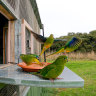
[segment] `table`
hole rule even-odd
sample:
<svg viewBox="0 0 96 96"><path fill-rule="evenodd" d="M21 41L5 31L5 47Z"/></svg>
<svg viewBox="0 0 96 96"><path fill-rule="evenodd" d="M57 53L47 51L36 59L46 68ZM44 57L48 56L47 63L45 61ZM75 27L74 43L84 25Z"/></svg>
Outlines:
<svg viewBox="0 0 96 96"><path fill-rule="evenodd" d="M11 65L13 66L6 67L8 68L0 69L0 83L2 83L16 85L20 86L21 85L26 86L45 87L49 87L54 88L52 87L57 88L70 88L83 87L84 85L84 80L69 69L66 67L65 67L63 72L62 73L59 77L60 78L64 78L62 79L58 79L54 80L54 82L49 81L51 80L47 80L37 77L39 76L32 75L26 72L22 71L22 69L16 65Z"/></svg>

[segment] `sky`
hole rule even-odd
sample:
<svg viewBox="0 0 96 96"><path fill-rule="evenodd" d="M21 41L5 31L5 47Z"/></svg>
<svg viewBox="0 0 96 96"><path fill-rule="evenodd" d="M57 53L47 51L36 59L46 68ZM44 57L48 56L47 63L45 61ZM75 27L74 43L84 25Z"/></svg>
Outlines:
<svg viewBox="0 0 96 96"><path fill-rule="evenodd" d="M36 0L37 2L38 7L42 23L43 24L44 24L45 37L46 35L47 37L51 34L53 34L55 38L58 37L67 35L70 32L79 32L83 33L87 32L88 33L93 30L96 30L96 0Z"/></svg>

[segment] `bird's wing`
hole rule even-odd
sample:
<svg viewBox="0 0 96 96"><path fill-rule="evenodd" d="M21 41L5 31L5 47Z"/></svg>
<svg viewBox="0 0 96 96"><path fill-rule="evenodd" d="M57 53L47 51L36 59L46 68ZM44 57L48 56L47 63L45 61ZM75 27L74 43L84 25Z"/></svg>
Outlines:
<svg viewBox="0 0 96 96"><path fill-rule="evenodd" d="M52 43L61 42L59 41L63 42L68 40L66 39L54 39L54 42Z"/></svg>
<svg viewBox="0 0 96 96"><path fill-rule="evenodd" d="M31 73L31 74L36 75L41 77L45 77L46 79L46 77L50 72L50 71L54 70L56 66L51 64L47 66L37 72L32 73L34 72ZM50 65L51 65L51 66L50 67Z"/></svg>
<svg viewBox="0 0 96 96"><path fill-rule="evenodd" d="M53 35L52 33L47 39L45 43L44 44L43 48L40 54L40 57L44 52L45 51L52 46L54 40Z"/></svg>
<svg viewBox="0 0 96 96"><path fill-rule="evenodd" d="M49 65L44 68L40 70L40 74L43 76L46 76L47 73L52 70L57 66L53 64L51 64Z"/></svg>
<svg viewBox="0 0 96 96"><path fill-rule="evenodd" d="M46 56L46 57L56 54L63 52L64 52L64 47L59 48L56 52L55 52Z"/></svg>
<svg viewBox="0 0 96 96"><path fill-rule="evenodd" d="M67 42L64 48L66 51L70 52L75 50L79 47L82 42L83 41L79 38L74 37L68 42ZM75 39L74 40L74 38L75 38Z"/></svg>
<svg viewBox="0 0 96 96"><path fill-rule="evenodd" d="M37 41L41 43L46 43L44 42L48 39L47 38L43 36L31 31L33 35L36 39Z"/></svg>

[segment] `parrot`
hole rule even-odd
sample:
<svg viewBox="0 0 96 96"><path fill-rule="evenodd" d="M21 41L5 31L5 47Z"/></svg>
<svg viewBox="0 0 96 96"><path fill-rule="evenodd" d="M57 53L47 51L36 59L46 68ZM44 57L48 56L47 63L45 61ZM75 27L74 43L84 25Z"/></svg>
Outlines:
<svg viewBox="0 0 96 96"><path fill-rule="evenodd" d="M72 38L71 39L71 40L66 43L65 46L64 46L60 48L55 52L51 54L46 56L47 57L51 55L57 54L63 52L71 52L75 50L79 47L82 42L82 40L80 38L74 37Z"/></svg>
<svg viewBox="0 0 96 96"><path fill-rule="evenodd" d="M32 65L32 63L41 64L37 58L38 55L32 54L21 54L20 57L22 61L28 65Z"/></svg>
<svg viewBox="0 0 96 96"><path fill-rule="evenodd" d="M40 54L40 57L44 52L44 51L51 47L52 45L54 40L53 35L52 33L47 39L44 44L43 48Z"/></svg>
<svg viewBox="0 0 96 96"><path fill-rule="evenodd" d="M33 35L36 39L36 40L42 44L44 44L46 42L47 38L43 36L31 31ZM66 41L68 40L65 39L54 39L53 43L55 43L59 41L63 41L61 42Z"/></svg>
<svg viewBox="0 0 96 96"><path fill-rule="evenodd" d="M61 56L59 56L52 64L48 65L42 69L37 72L31 73L34 75L40 76L41 77L45 79L51 79L49 80L54 79L58 79L58 76L63 72L65 64L66 64L67 60L67 56L63 55Z"/></svg>

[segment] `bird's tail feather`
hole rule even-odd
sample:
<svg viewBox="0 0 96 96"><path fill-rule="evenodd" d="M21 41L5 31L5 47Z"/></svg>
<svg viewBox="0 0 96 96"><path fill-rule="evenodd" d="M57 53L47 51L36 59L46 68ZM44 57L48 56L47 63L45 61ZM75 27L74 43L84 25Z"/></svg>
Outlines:
<svg viewBox="0 0 96 96"><path fill-rule="evenodd" d="M63 52L64 52L64 48L62 48L57 51L51 54L46 56L46 57L57 54Z"/></svg>
<svg viewBox="0 0 96 96"><path fill-rule="evenodd" d="M43 48L40 54L40 56L44 53L45 49L44 51L44 48Z"/></svg>

